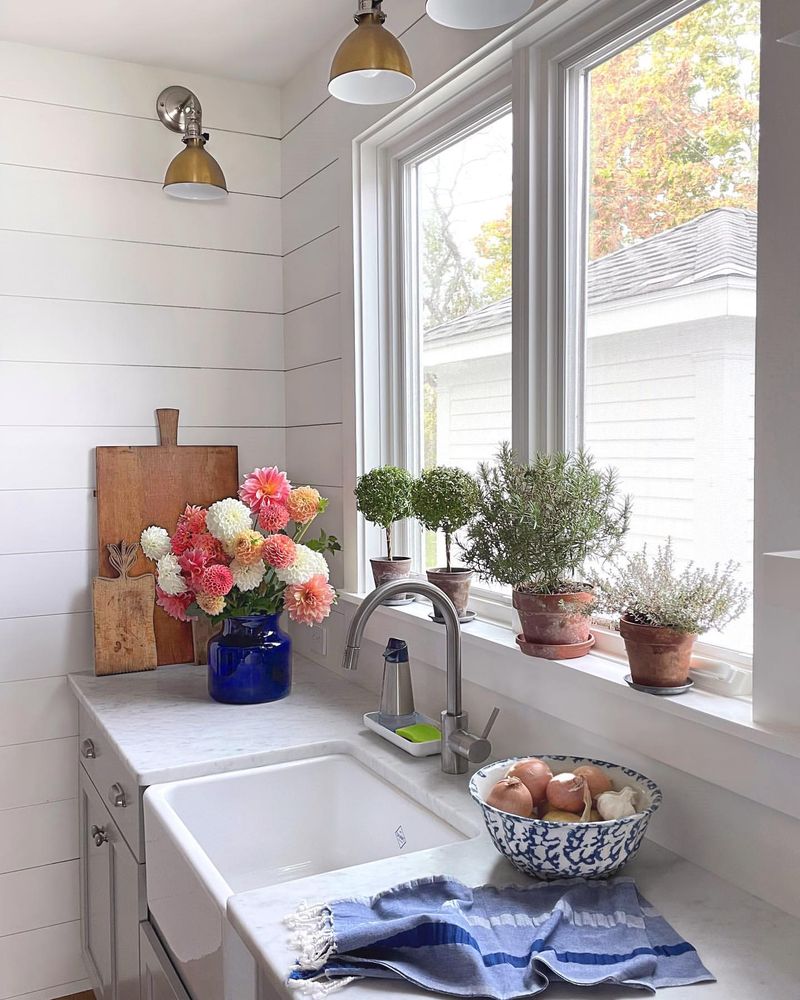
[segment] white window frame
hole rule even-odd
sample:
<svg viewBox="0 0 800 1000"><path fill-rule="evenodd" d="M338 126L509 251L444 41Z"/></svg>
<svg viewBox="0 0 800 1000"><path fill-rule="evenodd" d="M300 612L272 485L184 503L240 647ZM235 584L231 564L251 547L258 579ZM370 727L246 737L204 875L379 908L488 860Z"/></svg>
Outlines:
<svg viewBox="0 0 800 1000"><path fill-rule="evenodd" d="M586 236L580 213L585 209L585 151L575 146L586 104L585 72L646 35L702 5L706 0L609 0L545 5L503 44L472 58L426 93L357 138L354 150L355 219L354 223L356 352L356 471L360 473L381 463L418 467L419 461L418 431L409 434L409 370L419 381L419 346L407 343L408 286L404 284L408 249L398 236L409 201L403 198L403 164L420 158L511 98L514 128L512 363L512 443L519 456L529 457L539 450L571 449L581 444L583 385L580 358L583 316L577 292L585 278L572 247ZM498 592L477 592L473 603L480 617L505 625L512 624L511 599ZM361 592L371 588L367 559L376 553L376 537L360 520L358 537L358 576L348 586ZM751 669L752 657L698 641L696 654ZM596 653L624 658L624 646L617 632L598 623ZM416 531L402 524L397 532L398 545L410 547Z"/></svg>

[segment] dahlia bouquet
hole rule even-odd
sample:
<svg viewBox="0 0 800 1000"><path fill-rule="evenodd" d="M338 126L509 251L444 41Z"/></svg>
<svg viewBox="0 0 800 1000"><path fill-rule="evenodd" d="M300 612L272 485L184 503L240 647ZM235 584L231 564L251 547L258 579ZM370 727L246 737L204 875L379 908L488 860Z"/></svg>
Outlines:
<svg viewBox="0 0 800 1000"><path fill-rule="evenodd" d="M336 538L323 532L315 540L305 538L314 519L326 509L328 501L310 486L292 488L287 476L276 467L256 469L245 478L238 492L240 497L223 499L208 507L186 506L171 537L165 528L151 525L142 532L141 544L144 554L157 564L157 605L179 622L205 616L217 623L227 618L278 613L285 609L292 620L311 626L326 619L335 600L325 554L341 549Z"/></svg>

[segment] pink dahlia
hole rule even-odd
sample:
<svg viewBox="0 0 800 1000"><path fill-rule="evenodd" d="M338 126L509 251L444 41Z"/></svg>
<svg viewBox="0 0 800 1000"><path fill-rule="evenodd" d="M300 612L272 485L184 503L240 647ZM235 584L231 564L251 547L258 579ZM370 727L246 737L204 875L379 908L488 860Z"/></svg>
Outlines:
<svg viewBox="0 0 800 1000"><path fill-rule="evenodd" d="M210 561L208 554L200 548L192 547L178 557L178 562L182 573L192 590L197 590L201 589L203 574Z"/></svg>
<svg viewBox="0 0 800 1000"><path fill-rule="evenodd" d="M332 604L336 601L335 592L322 575L317 575L310 578L306 583L288 586L284 593L284 605L290 617L293 621L311 626L315 624L319 624L328 617Z"/></svg>
<svg viewBox="0 0 800 1000"><path fill-rule="evenodd" d="M199 506L187 505L184 511L180 516L178 522L178 526L185 525L189 532L193 534L198 534L206 530L205 529L207 512L204 508Z"/></svg>
<svg viewBox="0 0 800 1000"><path fill-rule="evenodd" d="M223 597L229 593L233 586L234 582L232 574L228 567L219 564L215 564L207 567L204 571L202 577L202 585L199 589L206 595L212 597Z"/></svg>
<svg viewBox="0 0 800 1000"><path fill-rule="evenodd" d="M156 588L157 598L156 603L160 607L169 615L175 619L184 622L192 620L186 615L186 611L194 600L194 595L190 590L174 597L164 592L158 585Z"/></svg>
<svg viewBox="0 0 800 1000"><path fill-rule="evenodd" d="M258 524L262 530L269 533L273 533L281 531L286 527L290 520L290 516L286 506L282 503L275 502L267 505L258 513Z"/></svg>
<svg viewBox="0 0 800 1000"><path fill-rule="evenodd" d="M207 532L203 532L193 538L192 542L193 548L200 551L205 554L207 563L215 562L227 565L230 559L220 541Z"/></svg>
<svg viewBox="0 0 800 1000"><path fill-rule="evenodd" d="M260 512L266 507L276 503L284 504L289 495L291 486L285 473L281 472L277 467L267 467L259 469L255 469L244 481L239 490L239 496L241 500L248 504L251 510L256 513Z"/></svg>
<svg viewBox="0 0 800 1000"><path fill-rule="evenodd" d="M264 541L261 552L262 557L268 565L275 569L287 569L293 565L296 559L296 544L289 536L281 534L275 534L267 537Z"/></svg>
<svg viewBox="0 0 800 1000"><path fill-rule="evenodd" d="M189 529L187 524L179 522L172 537L171 544L172 551L176 556L180 556L186 552L194 544L194 535Z"/></svg>

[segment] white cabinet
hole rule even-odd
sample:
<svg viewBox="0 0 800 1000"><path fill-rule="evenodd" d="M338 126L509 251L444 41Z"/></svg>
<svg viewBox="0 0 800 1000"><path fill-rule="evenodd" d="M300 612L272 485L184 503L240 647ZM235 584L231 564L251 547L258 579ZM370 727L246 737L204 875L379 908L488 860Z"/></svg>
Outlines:
<svg viewBox="0 0 800 1000"><path fill-rule="evenodd" d="M141 910L143 898L143 872L86 772L80 768L80 865L82 950L85 963L97 1000L139 1000L139 923L147 914Z"/></svg>
<svg viewBox="0 0 800 1000"><path fill-rule="evenodd" d="M191 1000L186 992L154 930L149 923L141 923L140 929L141 1000Z"/></svg>

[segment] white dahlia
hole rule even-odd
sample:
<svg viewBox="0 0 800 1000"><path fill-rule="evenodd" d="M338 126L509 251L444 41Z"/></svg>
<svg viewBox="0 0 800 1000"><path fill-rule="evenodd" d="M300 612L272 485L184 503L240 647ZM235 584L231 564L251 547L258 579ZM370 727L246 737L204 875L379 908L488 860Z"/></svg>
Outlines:
<svg viewBox="0 0 800 1000"><path fill-rule="evenodd" d="M156 526L151 526L143 530L140 537L140 542L143 553L148 558L156 562L170 552L171 540L169 534L164 528Z"/></svg>
<svg viewBox="0 0 800 1000"><path fill-rule="evenodd" d="M262 559L251 565L245 565L234 559L230 564L229 568L234 580L234 584L240 591L245 592L251 591L257 588L265 577L266 567Z"/></svg>
<svg viewBox="0 0 800 1000"><path fill-rule="evenodd" d="M326 581L329 577L329 567L323 555L300 543L296 547L296 557L294 562L289 568L276 570L277 577L286 585L297 585L306 583L312 576L323 575Z"/></svg>
<svg viewBox="0 0 800 1000"><path fill-rule="evenodd" d="M160 558L157 563L158 575L158 584L162 591L171 596L177 596L184 593L189 589L181 573L177 557L171 553L167 553Z"/></svg>
<svg viewBox="0 0 800 1000"><path fill-rule="evenodd" d="M208 510L206 521L206 527L210 534L227 546L232 545L237 536L252 529L251 513L248 507L239 500L232 498L227 498L214 503Z"/></svg>

